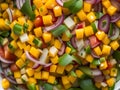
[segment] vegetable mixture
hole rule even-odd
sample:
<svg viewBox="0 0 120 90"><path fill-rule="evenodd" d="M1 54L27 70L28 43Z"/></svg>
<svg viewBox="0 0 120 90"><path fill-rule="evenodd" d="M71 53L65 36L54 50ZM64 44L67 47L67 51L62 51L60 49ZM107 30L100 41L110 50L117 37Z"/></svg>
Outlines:
<svg viewBox="0 0 120 90"><path fill-rule="evenodd" d="M120 0L0 0L0 61L0 65L1 69L0 73L2 77L2 87L6 90L67 90L116 90L120 89L119 85L115 86L116 82L120 81Z"/></svg>

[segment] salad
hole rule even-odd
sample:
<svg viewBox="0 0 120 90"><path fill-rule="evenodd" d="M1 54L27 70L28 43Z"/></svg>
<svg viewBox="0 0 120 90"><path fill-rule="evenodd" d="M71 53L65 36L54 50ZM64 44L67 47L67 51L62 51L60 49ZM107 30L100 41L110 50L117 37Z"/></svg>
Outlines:
<svg viewBox="0 0 120 90"><path fill-rule="evenodd" d="M0 72L2 79L1 84L4 90L9 90L118 90L120 84L119 79L120 81L120 0L0 0L0 68Z"/></svg>

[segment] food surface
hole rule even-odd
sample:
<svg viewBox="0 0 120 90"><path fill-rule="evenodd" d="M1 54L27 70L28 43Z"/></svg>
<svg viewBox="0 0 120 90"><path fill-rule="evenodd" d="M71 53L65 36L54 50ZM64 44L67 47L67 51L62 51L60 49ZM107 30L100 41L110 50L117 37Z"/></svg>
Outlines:
<svg viewBox="0 0 120 90"><path fill-rule="evenodd" d="M120 0L0 0L0 69L0 73L2 77L1 85L3 89L8 90L120 90L120 81L119 83L120 77Z"/></svg>

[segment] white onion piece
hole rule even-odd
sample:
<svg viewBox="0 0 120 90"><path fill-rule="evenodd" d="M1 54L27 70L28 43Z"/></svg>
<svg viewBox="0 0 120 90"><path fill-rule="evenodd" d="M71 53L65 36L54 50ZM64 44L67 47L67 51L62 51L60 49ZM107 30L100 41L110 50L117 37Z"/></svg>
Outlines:
<svg viewBox="0 0 120 90"><path fill-rule="evenodd" d="M60 16L62 17L58 17L57 21L52 25L50 26L44 27L44 31L46 32L50 31L54 29L60 25L62 24L60 23L62 23L64 19L64 15Z"/></svg>
<svg viewBox="0 0 120 90"><path fill-rule="evenodd" d="M73 17L68 16L70 17L68 17L64 20L64 24L71 30L75 27L75 23L73 19L71 18Z"/></svg>
<svg viewBox="0 0 120 90"><path fill-rule="evenodd" d="M61 6L63 6L63 1L61 0L56 0L57 3Z"/></svg>
<svg viewBox="0 0 120 90"><path fill-rule="evenodd" d="M114 32L113 30L114 34L115 35L110 36L110 39L113 40L117 39L119 37L120 33L120 32L119 28L115 26L115 29L112 29L116 31Z"/></svg>
<svg viewBox="0 0 120 90"><path fill-rule="evenodd" d="M52 64L50 63L47 64L42 61L40 61L32 57L31 56L28 51L25 51L25 52L27 58L35 63L46 66L50 66ZM41 58L40 60L42 60ZM44 59L44 58L43 57L43 59Z"/></svg>
<svg viewBox="0 0 120 90"><path fill-rule="evenodd" d="M10 22L12 22L13 18L13 16L12 9L9 8L5 10L7 11L9 18Z"/></svg>
<svg viewBox="0 0 120 90"><path fill-rule="evenodd" d="M82 51L81 50L85 45L84 40L82 39L78 39L80 40L76 39L76 43L78 50L78 51Z"/></svg>
<svg viewBox="0 0 120 90"><path fill-rule="evenodd" d="M24 33L24 34L20 36L20 39L22 43L23 43L29 40L29 38L27 34L28 33Z"/></svg>
<svg viewBox="0 0 120 90"><path fill-rule="evenodd" d="M19 1L21 0L16 0L16 5L18 9L21 9Z"/></svg>
<svg viewBox="0 0 120 90"><path fill-rule="evenodd" d="M9 64L14 63L13 61L10 61L0 56L0 60L1 62Z"/></svg>
<svg viewBox="0 0 120 90"><path fill-rule="evenodd" d="M114 90L120 90L120 79L115 85L115 86Z"/></svg>

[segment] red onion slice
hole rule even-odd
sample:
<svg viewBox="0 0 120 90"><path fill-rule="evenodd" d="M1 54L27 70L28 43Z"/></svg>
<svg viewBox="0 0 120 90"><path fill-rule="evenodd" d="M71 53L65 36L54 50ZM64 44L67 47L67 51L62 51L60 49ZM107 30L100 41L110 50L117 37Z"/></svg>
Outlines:
<svg viewBox="0 0 120 90"><path fill-rule="evenodd" d="M36 63L35 63L32 68L35 69L36 69L41 65Z"/></svg>
<svg viewBox="0 0 120 90"><path fill-rule="evenodd" d="M94 4L97 4L101 2L101 0L96 0L96 3Z"/></svg>
<svg viewBox="0 0 120 90"><path fill-rule="evenodd" d="M45 66L50 66L52 64L50 63L47 64L40 61L34 58L30 55L28 51L25 51L26 57L30 60L37 64L39 64Z"/></svg>
<svg viewBox="0 0 120 90"><path fill-rule="evenodd" d="M99 19L98 24L98 29L104 31L106 33L108 33L110 24L110 16L107 14L104 15Z"/></svg>
<svg viewBox="0 0 120 90"><path fill-rule="evenodd" d="M98 69L94 69L92 70L91 71L93 76L98 76L102 74L102 72Z"/></svg>
<svg viewBox="0 0 120 90"><path fill-rule="evenodd" d="M100 58L100 56L97 56L94 52L93 50L91 53L91 55L95 58Z"/></svg>
<svg viewBox="0 0 120 90"><path fill-rule="evenodd" d="M10 61L0 56L0 61L4 63L8 64L15 63L12 61Z"/></svg>
<svg viewBox="0 0 120 90"><path fill-rule="evenodd" d="M13 16L12 9L9 8L5 10L7 11L9 18L10 22L12 22L13 18Z"/></svg>
<svg viewBox="0 0 120 90"><path fill-rule="evenodd" d="M96 3L96 0L85 0L87 3L94 4Z"/></svg>
<svg viewBox="0 0 120 90"><path fill-rule="evenodd" d="M62 24L60 23L62 23L64 19L64 15L60 16L62 17L58 17L57 21L52 25L50 26L44 27L44 31L48 32L49 31L53 30L54 29L60 25Z"/></svg>
<svg viewBox="0 0 120 90"><path fill-rule="evenodd" d="M21 9L20 5L20 1L19 3L20 0L16 0L16 5L18 9Z"/></svg>
<svg viewBox="0 0 120 90"><path fill-rule="evenodd" d="M104 81L105 77L102 75L97 76L93 77L93 78L95 82L100 82Z"/></svg>
<svg viewBox="0 0 120 90"><path fill-rule="evenodd" d="M119 19L120 21L120 13L116 13L115 15L111 16L111 22L113 23L118 21Z"/></svg>
<svg viewBox="0 0 120 90"><path fill-rule="evenodd" d="M73 36L70 41L73 47L76 48L77 48L76 42L75 38L76 40L75 36Z"/></svg>
<svg viewBox="0 0 120 90"><path fill-rule="evenodd" d="M61 6L63 6L63 1L61 0L56 0L57 3Z"/></svg>
<svg viewBox="0 0 120 90"><path fill-rule="evenodd" d="M114 40L118 38L120 33L120 31L118 27L116 26L114 26L113 33L115 33L111 36L110 37L111 40Z"/></svg>
<svg viewBox="0 0 120 90"><path fill-rule="evenodd" d="M60 37L58 37L58 38L62 45L60 51L59 49L58 53L59 56L63 55L63 54L65 51L66 46Z"/></svg>
<svg viewBox="0 0 120 90"><path fill-rule="evenodd" d="M120 2L117 0L110 0L112 5L117 8L118 11L120 11Z"/></svg>

